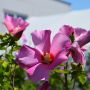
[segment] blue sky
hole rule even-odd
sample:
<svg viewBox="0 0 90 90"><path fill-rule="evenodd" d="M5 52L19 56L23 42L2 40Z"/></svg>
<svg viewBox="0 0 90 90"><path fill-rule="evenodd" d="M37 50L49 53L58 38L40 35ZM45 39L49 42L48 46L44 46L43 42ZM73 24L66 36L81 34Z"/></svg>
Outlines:
<svg viewBox="0 0 90 90"><path fill-rule="evenodd" d="M77 10L86 9L90 8L90 0L63 0L71 3L72 10Z"/></svg>

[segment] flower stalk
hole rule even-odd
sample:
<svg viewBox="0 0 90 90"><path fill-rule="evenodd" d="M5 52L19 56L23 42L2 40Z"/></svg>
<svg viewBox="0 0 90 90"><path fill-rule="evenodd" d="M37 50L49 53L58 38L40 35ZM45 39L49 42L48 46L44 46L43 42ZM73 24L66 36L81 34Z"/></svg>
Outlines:
<svg viewBox="0 0 90 90"><path fill-rule="evenodd" d="M68 75L66 74L64 74L65 78L65 87L66 85L65 90L69 90L68 87ZM66 64L64 68L66 71L68 67L68 62L66 62Z"/></svg>
<svg viewBox="0 0 90 90"><path fill-rule="evenodd" d="M73 85L72 90L75 90L75 78L73 81Z"/></svg>

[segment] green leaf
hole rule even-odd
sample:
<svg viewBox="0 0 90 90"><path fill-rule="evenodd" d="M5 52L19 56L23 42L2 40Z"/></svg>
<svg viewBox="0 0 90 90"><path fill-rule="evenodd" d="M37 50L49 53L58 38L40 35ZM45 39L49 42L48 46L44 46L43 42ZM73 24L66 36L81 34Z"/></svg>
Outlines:
<svg viewBox="0 0 90 90"><path fill-rule="evenodd" d="M61 64L58 66L65 66L65 64Z"/></svg>
<svg viewBox="0 0 90 90"><path fill-rule="evenodd" d="M13 51L16 51L20 49L22 47L18 45L18 46L13 47Z"/></svg>
<svg viewBox="0 0 90 90"><path fill-rule="evenodd" d="M54 72L59 73L69 74L71 72L68 70L61 70L55 69Z"/></svg>
<svg viewBox="0 0 90 90"><path fill-rule="evenodd" d="M6 47L7 43L0 43L0 50L5 50L6 49L5 45Z"/></svg>
<svg viewBox="0 0 90 90"><path fill-rule="evenodd" d="M19 88L15 87L14 86L14 90L19 90Z"/></svg>
<svg viewBox="0 0 90 90"><path fill-rule="evenodd" d="M4 68L7 68L8 64L7 60L6 62L5 60L2 65Z"/></svg>
<svg viewBox="0 0 90 90"><path fill-rule="evenodd" d="M0 32L0 39L4 38L3 37L3 36Z"/></svg>
<svg viewBox="0 0 90 90"><path fill-rule="evenodd" d="M1 76L2 76L3 72L3 68L1 66L0 69L0 75ZM0 79L2 78L0 77Z"/></svg>
<svg viewBox="0 0 90 90"><path fill-rule="evenodd" d="M14 56L13 55L9 53L10 54L6 54L5 57L10 63L14 62Z"/></svg>
<svg viewBox="0 0 90 90"><path fill-rule="evenodd" d="M79 76L78 77L79 82L83 85L84 83L85 85L86 79L86 75L82 74Z"/></svg>
<svg viewBox="0 0 90 90"><path fill-rule="evenodd" d="M5 61L4 60L0 59L0 64L3 65L1 64Z"/></svg>
<svg viewBox="0 0 90 90"><path fill-rule="evenodd" d="M9 34L5 34L2 39L3 42L8 42L9 41L11 36Z"/></svg>

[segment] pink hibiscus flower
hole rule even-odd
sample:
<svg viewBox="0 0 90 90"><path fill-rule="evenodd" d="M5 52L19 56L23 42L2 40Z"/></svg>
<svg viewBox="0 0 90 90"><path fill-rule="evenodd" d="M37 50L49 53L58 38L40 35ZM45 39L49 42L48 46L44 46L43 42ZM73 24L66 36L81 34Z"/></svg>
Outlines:
<svg viewBox="0 0 90 90"><path fill-rule="evenodd" d="M66 36L61 36L63 35L59 33L55 35L55 37L53 39L52 44L50 41L50 37L51 31L49 30L44 30L42 31L35 31L30 35L32 35L32 39L36 48L33 48L25 45L23 46L22 47L20 50L18 55L17 56L16 61L21 67L25 69L28 74L29 78L34 82L35 82L39 80L48 80L49 76L51 70L53 69L58 65L67 61L67 59L68 59L66 55L67 53L63 47L63 45L67 43L69 39L68 38L67 40ZM64 43L62 43L63 38L65 38L64 41Z"/></svg>
<svg viewBox="0 0 90 90"><path fill-rule="evenodd" d="M78 43L78 42L80 39L87 31L83 29L79 28L74 28L70 26L66 25L65 25L60 29L60 33L64 35L68 38L70 39L70 43L69 41L67 45L65 46L69 47L65 49L69 50L69 54L70 52L73 59L76 63L85 64L86 63L85 56L83 50L85 50L81 47L84 45L80 45L83 43Z"/></svg>
<svg viewBox="0 0 90 90"><path fill-rule="evenodd" d="M30 23L25 22L22 18L15 18L7 15L5 18L4 23L6 27L11 35L16 37L19 38L20 38L23 32L29 24Z"/></svg>

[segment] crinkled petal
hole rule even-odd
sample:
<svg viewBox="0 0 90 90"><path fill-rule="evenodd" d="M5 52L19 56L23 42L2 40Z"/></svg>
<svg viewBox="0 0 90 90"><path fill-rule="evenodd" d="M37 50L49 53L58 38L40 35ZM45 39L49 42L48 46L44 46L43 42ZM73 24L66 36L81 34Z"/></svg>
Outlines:
<svg viewBox="0 0 90 90"><path fill-rule="evenodd" d="M85 29L79 28L75 28L75 37L77 38L81 35L87 32Z"/></svg>
<svg viewBox="0 0 90 90"><path fill-rule="evenodd" d="M68 25L64 25L64 26L60 28L60 33L61 33L69 37L69 36L73 34L71 33L74 33L74 28Z"/></svg>
<svg viewBox="0 0 90 90"><path fill-rule="evenodd" d="M36 82L42 80L46 80L47 81L49 77L49 70L47 66L43 64L39 63L34 66L26 70L27 74L28 72L29 79L30 79L34 82Z"/></svg>
<svg viewBox="0 0 90 90"><path fill-rule="evenodd" d="M15 27L19 26L20 28L21 29L17 31L25 30L26 28L29 24L29 23L25 21L21 18L19 17L20 18L16 19L17 21L16 22L17 26Z"/></svg>
<svg viewBox="0 0 90 90"><path fill-rule="evenodd" d="M72 46L71 48L72 56L73 59L76 63L85 64L86 62L84 53L79 46L78 43L75 42Z"/></svg>
<svg viewBox="0 0 90 90"><path fill-rule="evenodd" d="M81 35L80 36L77 40L78 43L80 47L81 47L89 43L90 41L90 31L86 31L88 32L84 33Z"/></svg>
<svg viewBox="0 0 90 90"><path fill-rule="evenodd" d="M87 48L85 47L81 47L81 49L83 52L87 51Z"/></svg>
<svg viewBox="0 0 90 90"><path fill-rule="evenodd" d="M45 30L39 31L35 30L37 31L32 32L31 36L32 34L32 38L33 42L37 49L41 50L43 52L49 52L50 50L50 37L51 31L49 30Z"/></svg>
<svg viewBox="0 0 90 90"><path fill-rule="evenodd" d="M27 46L26 45L22 46L22 47L19 52L16 58L16 62L23 68L26 69L24 68L29 68L38 63L41 58L41 54L35 49Z"/></svg>
<svg viewBox="0 0 90 90"><path fill-rule="evenodd" d="M69 49L71 46L71 42L69 38L67 36L60 33L58 33L58 35L57 33L53 39L51 47L50 52L51 53L55 56L61 51L66 50L64 49Z"/></svg>

